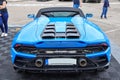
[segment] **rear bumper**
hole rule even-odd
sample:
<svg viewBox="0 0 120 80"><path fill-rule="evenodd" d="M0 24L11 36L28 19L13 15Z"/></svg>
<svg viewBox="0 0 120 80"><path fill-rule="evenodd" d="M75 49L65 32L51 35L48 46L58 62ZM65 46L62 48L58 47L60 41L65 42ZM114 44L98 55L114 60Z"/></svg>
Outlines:
<svg viewBox="0 0 120 80"><path fill-rule="evenodd" d="M15 57L14 60L13 65L14 63L14 67L20 70L23 70L35 72L78 72L82 71L97 70L107 68L105 67L109 66L111 57L110 50L110 48L108 48L105 52L95 53L94 54L92 53L93 54L82 55L75 53L77 54L58 54L60 55L56 54L57 55L47 54L41 55L41 54L34 56L31 57L29 54L26 55L22 53L16 53L18 52L14 53L17 54L13 57ZM47 65L45 61L47 60L45 59L52 59L55 58L67 58L76 59L76 64L74 65L58 65L60 66L56 65L52 66L51 65ZM42 59L43 61L43 65L41 67L37 67L35 64L35 63L37 59ZM87 61L87 65L83 67L84 66L80 66L79 61L78 63L79 59L85 59Z"/></svg>
<svg viewBox="0 0 120 80"><path fill-rule="evenodd" d="M21 57L16 58L16 60L14 64L14 67L20 70L27 71L36 72L40 73L38 72L42 73L40 72L76 72L87 71L103 69L107 67L108 65L109 67L110 62L108 61L106 56L99 57L93 58L88 58L84 56L80 56L76 57L73 56L75 60L76 58L77 63L76 61L76 65L46 65L46 64L45 60L47 59L52 58L49 56L49 58L47 56L46 58L38 57L33 59L19 58ZM38 59L42 59L43 61L43 65L41 67L37 67L35 64L35 61ZM85 59L87 61L87 65L83 67L84 66L80 66L79 61L78 63L79 59ZM52 57L53 58L56 58L56 56ZM69 58L71 57L66 57ZM72 56L71 58L73 59Z"/></svg>
<svg viewBox="0 0 120 80"><path fill-rule="evenodd" d="M74 67L60 68L56 67L52 68L48 67L40 68L32 68L22 67L15 65L13 66L16 68L22 71L28 71L37 73L41 73L52 72L76 72L89 71L99 70L104 69L108 67L110 63L108 62L107 64L103 66L92 67L82 68L78 67Z"/></svg>

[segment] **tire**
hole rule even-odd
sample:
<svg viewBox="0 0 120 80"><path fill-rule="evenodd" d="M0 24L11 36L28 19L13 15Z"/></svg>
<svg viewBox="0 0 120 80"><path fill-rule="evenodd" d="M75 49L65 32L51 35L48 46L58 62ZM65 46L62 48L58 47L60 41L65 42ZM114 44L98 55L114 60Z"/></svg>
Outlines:
<svg viewBox="0 0 120 80"><path fill-rule="evenodd" d="M21 73L25 72L25 70L22 70L16 67L14 67L12 68L16 71L14 72Z"/></svg>
<svg viewBox="0 0 120 80"><path fill-rule="evenodd" d="M109 66L105 66L107 67L101 68L96 70L96 72L102 72L109 68Z"/></svg>

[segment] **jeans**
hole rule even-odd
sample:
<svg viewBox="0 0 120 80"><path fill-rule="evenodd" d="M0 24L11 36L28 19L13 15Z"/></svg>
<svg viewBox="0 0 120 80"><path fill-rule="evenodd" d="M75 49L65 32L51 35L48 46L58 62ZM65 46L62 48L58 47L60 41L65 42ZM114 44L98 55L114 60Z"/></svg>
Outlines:
<svg viewBox="0 0 120 80"><path fill-rule="evenodd" d="M2 33L8 33L8 12L1 12L2 17L1 15L0 18L0 26Z"/></svg>
<svg viewBox="0 0 120 80"><path fill-rule="evenodd" d="M80 5L76 4L75 5L74 3L73 8L79 8Z"/></svg>
<svg viewBox="0 0 120 80"><path fill-rule="evenodd" d="M103 12L102 10L101 19L104 15L104 18L107 18L107 15L108 7L103 7Z"/></svg>

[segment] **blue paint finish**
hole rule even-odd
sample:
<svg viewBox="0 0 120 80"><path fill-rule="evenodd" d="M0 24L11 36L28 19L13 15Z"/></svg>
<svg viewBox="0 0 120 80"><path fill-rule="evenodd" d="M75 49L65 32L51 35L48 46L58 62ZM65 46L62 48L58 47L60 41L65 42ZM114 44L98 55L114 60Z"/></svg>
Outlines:
<svg viewBox="0 0 120 80"><path fill-rule="evenodd" d="M15 41L20 42L26 42L33 43L37 41L39 41L37 40L41 38L39 36L38 38L38 34L40 36L41 33L46 25L48 24L49 20L47 17L43 16L39 18L38 18L35 20L29 23L25 26L23 28L20 32L19 35L16 36L16 38L17 40ZM26 36L27 34L27 38Z"/></svg>
<svg viewBox="0 0 120 80"><path fill-rule="evenodd" d="M45 65L48 65L48 59L45 60Z"/></svg>
<svg viewBox="0 0 120 80"><path fill-rule="evenodd" d="M87 54L86 57L91 58L92 58L105 55L107 54L111 54L108 52L110 52L110 48L107 49L107 50L103 52L95 53ZM110 55L107 55L109 61L110 58Z"/></svg>
<svg viewBox="0 0 120 80"><path fill-rule="evenodd" d="M14 63L16 55L14 52L16 51L12 48L10 53L11 53L12 64L13 63Z"/></svg>
<svg viewBox="0 0 120 80"><path fill-rule="evenodd" d="M91 58L93 58L101 56L106 56L108 61L110 62L111 58L111 51L110 46L106 51L102 52L96 53L87 54L86 57Z"/></svg>
<svg viewBox="0 0 120 80"><path fill-rule="evenodd" d="M16 56L22 57L25 58L36 58L36 55L25 53L16 52L14 48L13 49L12 47L11 52L12 63L14 63Z"/></svg>
<svg viewBox="0 0 120 80"><path fill-rule="evenodd" d="M49 17L50 22L71 22L72 17Z"/></svg>
<svg viewBox="0 0 120 80"><path fill-rule="evenodd" d="M39 44L34 45L39 48L78 48L87 46L87 44L79 41L80 42L76 41L46 41Z"/></svg>
<svg viewBox="0 0 120 80"><path fill-rule="evenodd" d="M111 58L110 44L109 39L107 37L97 25L91 22L86 19L81 17L78 14L77 16L71 17L49 17L42 16L39 18L37 18L33 21L24 26L22 30L18 33L16 35L14 38L11 48L12 62L13 64L15 60L16 55L17 56L18 56L26 58L36 58L36 55L29 54L17 52L14 50L14 46L15 44L32 45L38 48L58 48L62 49L69 48L78 48L85 47L89 45L96 44L105 43L110 47L104 52L95 53L91 54L87 54L86 57L90 58L99 56L106 55L109 62ZM79 32L80 34L80 38L76 39L59 38L49 39L42 39L41 37L41 33L42 35L43 31L48 24L51 24L49 23L54 23L55 27L55 31L58 32L65 32L66 28L66 24L70 23L74 25ZM48 64L48 60L46 58L45 62L46 66Z"/></svg>
<svg viewBox="0 0 120 80"><path fill-rule="evenodd" d="M110 48L106 51L106 55L109 62L111 59L111 48Z"/></svg>
<svg viewBox="0 0 120 80"><path fill-rule="evenodd" d="M55 28L56 32L65 32L66 30L66 22L56 22L55 24Z"/></svg>

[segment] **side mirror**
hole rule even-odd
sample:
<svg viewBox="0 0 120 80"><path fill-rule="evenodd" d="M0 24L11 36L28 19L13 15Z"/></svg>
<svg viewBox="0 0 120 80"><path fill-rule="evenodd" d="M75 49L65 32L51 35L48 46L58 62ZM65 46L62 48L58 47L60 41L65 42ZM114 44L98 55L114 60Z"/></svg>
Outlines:
<svg viewBox="0 0 120 80"><path fill-rule="evenodd" d="M32 18L35 19L35 14L28 14L27 16L28 18Z"/></svg>
<svg viewBox="0 0 120 80"><path fill-rule="evenodd" d="M93 14L89 13L87 13L86 16L86 18L89 18L93 17Z"/></svg>

